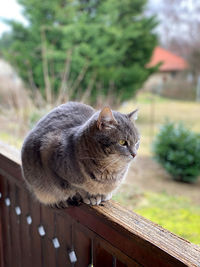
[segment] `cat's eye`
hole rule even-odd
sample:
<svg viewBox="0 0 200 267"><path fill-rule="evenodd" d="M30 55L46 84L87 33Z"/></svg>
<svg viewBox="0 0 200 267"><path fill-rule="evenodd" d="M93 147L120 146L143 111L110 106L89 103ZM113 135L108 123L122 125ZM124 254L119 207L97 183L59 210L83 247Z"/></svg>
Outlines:
<svg viewBox="0 0 200 267"><path fill-rule="evenodd" d="M126 146L127 145L127 141L125 140L119 140L119 144L122 146Z"/></svg>

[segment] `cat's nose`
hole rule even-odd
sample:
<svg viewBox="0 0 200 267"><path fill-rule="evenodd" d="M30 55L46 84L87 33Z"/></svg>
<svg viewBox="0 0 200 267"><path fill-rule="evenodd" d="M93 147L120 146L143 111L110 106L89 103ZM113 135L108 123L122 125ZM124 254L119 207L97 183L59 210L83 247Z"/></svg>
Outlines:
<svg viewBox="0 0 200 267"><path fill-rule="evenodd" d="M136 157L137 153L133 152L131 152L131 155L133 158Z"/></svg>

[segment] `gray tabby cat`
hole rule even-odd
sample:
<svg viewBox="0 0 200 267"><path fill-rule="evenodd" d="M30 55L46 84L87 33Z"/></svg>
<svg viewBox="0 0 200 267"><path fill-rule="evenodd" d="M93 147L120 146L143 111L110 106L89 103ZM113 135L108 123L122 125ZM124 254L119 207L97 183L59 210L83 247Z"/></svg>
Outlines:
<svg viewBox="0 0 200 267"><path fill-rule="evenodd" d="M75 102L69 102L66 104L60 105L40 120L28 135L25 140L22 149L22 169L24 177L30 190L41 203L63 207L67 206L70 200L77 200L77 198L87 204L98 205L103 201L109 200L112 196L112 192L117 189L124 179L130 163L136 155L139 144L139 135L133 121L137 115L137 110L127 115L111 110L108 106L99 111L95 111L91 106Z"/></svg>

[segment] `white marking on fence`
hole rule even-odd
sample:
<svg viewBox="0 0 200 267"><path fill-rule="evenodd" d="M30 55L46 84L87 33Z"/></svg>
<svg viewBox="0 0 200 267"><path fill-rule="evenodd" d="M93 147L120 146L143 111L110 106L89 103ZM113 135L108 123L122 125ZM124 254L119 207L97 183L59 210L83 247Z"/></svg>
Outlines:
<svg viewBox="0 0 200 267"><path fill-rule="evenodd" d="M30 224L28 225L32 224L32 219L30 215L29 214L26 218L27 222L27 224Z"/></svg>
<svg viewBox="0 0 200 267"><path fill-rule="evenodd" d="M60 246L60 244L57 238L56 237L52 239L53 244L55 248L59 248Z"/></svg>
<svg viewBox="0 0 200 267"><path fill-rule="evenodd" d="M77 261L77 257L76 256L75 251L71 251L69 254L70 261L71 263L75 263Z"/></svg>
<svg viewBox="0 0 200 267"><path fill-rule="evenodd" d="M19 215L21 214L21 210L19 206L16 206L15 209L16 214Z"/></svg>
<svg viewBox="0 0 200 267"><path fill-rule="evenodd" d="M6 206L10 206L11 204L11 202L9 198L6 198L5 201Z"/></svg>
<svg viewBox="0 0 200 267"><path fill-rule="evenodd" d="M43 226L42 225L38 227L38 231L40 235L40 236L44 236L45 235L45 231Z"/></svg>

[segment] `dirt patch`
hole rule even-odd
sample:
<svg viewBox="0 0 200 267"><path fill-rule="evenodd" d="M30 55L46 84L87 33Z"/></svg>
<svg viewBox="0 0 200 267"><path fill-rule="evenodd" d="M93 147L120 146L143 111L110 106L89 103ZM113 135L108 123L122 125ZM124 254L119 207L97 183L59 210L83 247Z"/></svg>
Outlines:
<svg viewBox="0 0 200 267"><path fill-rule="evenodd" d="M126 184L132 185L138 190L145 191L160 192L165 192L171 195L185 197L191 199L191 201L199 205L200 205L200 179L198 179L196 183L192 184L182 183L174 181L172 179L161 166L150 157L148 156L138 156L135 160L130 167L126 180Z"/></svg>

